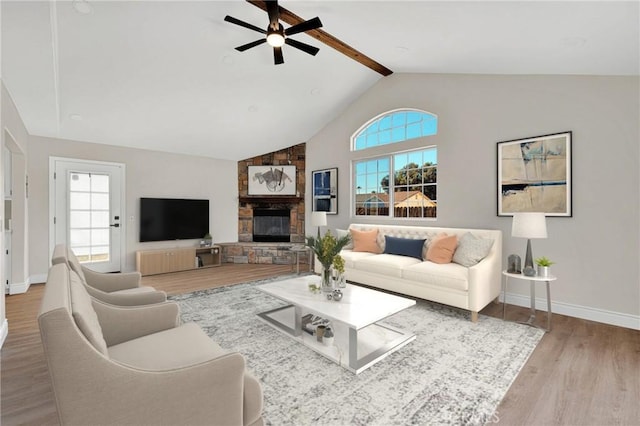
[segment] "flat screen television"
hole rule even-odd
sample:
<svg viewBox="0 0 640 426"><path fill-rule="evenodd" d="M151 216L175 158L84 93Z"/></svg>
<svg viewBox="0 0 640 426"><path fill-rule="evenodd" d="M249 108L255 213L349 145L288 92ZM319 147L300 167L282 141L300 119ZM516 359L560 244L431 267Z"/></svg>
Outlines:
<svg viewBox="0 0 640 426"><path fill-rule="evenodd" d="M176 240L193 239L202 239L209 231L209 200L195 199L142 198L140 198L140 231L139 238L140 242Z"/></svg>

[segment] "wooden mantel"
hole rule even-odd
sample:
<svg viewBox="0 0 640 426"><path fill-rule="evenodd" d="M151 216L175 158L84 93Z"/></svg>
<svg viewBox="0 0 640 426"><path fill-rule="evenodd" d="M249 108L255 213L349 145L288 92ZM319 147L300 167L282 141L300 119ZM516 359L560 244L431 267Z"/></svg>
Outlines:
<svg viewBox="0 0 640 426"><path fill-rule="evenodd" d="M304 198L296 196L239 196L239 202L244 203L299 203L305 200Z"/></svg>

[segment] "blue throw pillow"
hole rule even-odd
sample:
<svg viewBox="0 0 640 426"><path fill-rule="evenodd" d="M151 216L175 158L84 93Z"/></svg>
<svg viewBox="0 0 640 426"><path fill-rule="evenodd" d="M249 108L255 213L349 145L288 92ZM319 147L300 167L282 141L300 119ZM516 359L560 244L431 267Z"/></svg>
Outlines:
<svg viewBox="0 0 640 426"><path fill-rule="evenodd" d="M422 255L425 239L408 239L385 236L385 245L384 254L392 254L413 257L422 260Z"/></svg>

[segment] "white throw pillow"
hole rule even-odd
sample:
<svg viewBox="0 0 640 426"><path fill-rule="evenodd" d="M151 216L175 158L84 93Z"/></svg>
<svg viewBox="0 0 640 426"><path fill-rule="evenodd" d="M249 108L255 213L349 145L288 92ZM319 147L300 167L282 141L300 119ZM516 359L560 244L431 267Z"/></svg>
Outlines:
<svg viewBox="0 0 640 426"><path fill-rule="evenodd" d="M494 242L494 240L477 237L469 232L467 232L460 238L456 249L453 256L452 261L466 267L474 266L487 256Z"/></svg>
<svg viewBox="0 0 640 426"><path fill-rule="evenodd" d="M335 230L336 234L336 237L339 239L344 237L345 236L350 236L350 234L349 230L341 229L337 229ZM353 249L353 241L351 238L349 242L344 248L345 249L349 249L349 250Z"/></svg>

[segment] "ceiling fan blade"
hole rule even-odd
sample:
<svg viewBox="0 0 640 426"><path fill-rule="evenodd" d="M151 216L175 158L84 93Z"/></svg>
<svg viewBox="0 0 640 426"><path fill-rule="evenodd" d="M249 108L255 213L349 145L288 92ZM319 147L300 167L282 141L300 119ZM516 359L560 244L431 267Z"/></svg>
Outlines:
<svg viewBox="0 0 640 426"><path fill-rule="evenodd" d="M232 17L228 15L224 18L225 21L241 26L245 28L250 29L263 34L266 34L266 30L262 29L258 27L248 23Z"/></svg>
<svg viewBox="0 0 640 426"><path fill-rule="evenodd" d="M279 8L277 0L265 0L265 4L267 9L268 17L269 15L270 26L275 30L279 27Z"/></svg>
<svg viewBox="0 0 640 426"><path fill-rule="evenodd" d="M241 52L243 52L249 49L262 44L266 42L266 39L259 39L259 40L236 47L235 49Z"/></svg>
<svg viewBox="0 0 640 426"><path fill-rule="evenodd" d="M290 36L302 32L304 32L322 27L322 23L318 17L305 21L290 27L285 30L285 35Z"/></svg>
<svg viewBox="0 0 640 426"><path fill-rule="evenodd" d="M285 43L289 45L305 52L309 54L314 56L319 52L319 48L309 45L305 43L294 40L290 38L286 38Z"/></svg>
<svg viewBox="0 0 640 426"><path fill-rule="evenodd" d="M281 47L275 47L273 48L274 54L274 64L276 65L285 63L284 62L283 55Z"/></svg>

